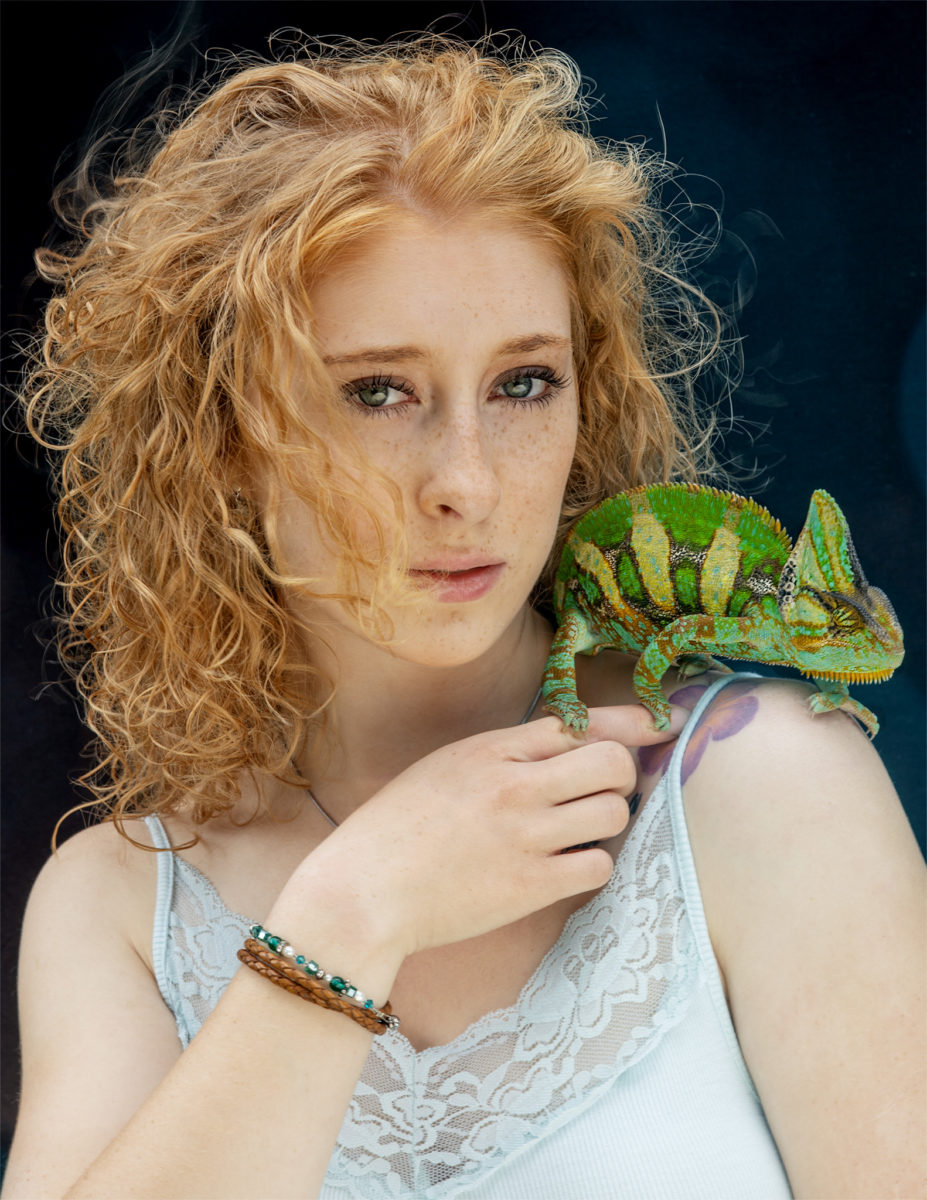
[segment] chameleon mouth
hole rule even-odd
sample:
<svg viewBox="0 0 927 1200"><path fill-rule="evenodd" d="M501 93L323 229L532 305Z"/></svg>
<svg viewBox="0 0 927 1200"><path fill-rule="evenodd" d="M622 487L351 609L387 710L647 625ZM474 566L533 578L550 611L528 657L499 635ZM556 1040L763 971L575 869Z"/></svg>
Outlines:
<svg viewBox="0 0 927 1200"><path fill-rule="evenodd" d="M890 678L894 672L894 668L885 668L880 670L870 671L853 671L847 672L802 670L802 674L808 677L853 683L875 683L884 681Z"/></svg>

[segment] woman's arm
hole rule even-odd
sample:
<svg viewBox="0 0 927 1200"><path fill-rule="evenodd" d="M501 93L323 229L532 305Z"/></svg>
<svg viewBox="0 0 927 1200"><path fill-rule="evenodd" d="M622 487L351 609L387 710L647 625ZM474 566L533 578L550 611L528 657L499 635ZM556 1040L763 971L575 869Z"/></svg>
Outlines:
<svg viewBox="0 0 927 1200"><path fill-rule="evenodd" d="M741 701L757 708L736 735L712 741L686 786L686 811L712 939L722 970L739 1039L796 1196L825 1200L912 1200L927 1195L925 999L925 867L905 816L880 759L852 720L839 713L810 717L805 686L768 680L744 691Z"/></svg>
<svg viewBox="0 0 927 1200"><path fill-rule="evenodd" d="M294 998L246 969L238 972L217 1008L183 1055L174 1022L149 971L129 943L122 916L136 901L121 859L142 853L123 847L113 829L101 826L71 839L44 868L30 898L24 929L20 971L20 1002L24 1084L19 1117L4 1188L4 1198L77 1197L204 1197L307 1196L322 1175L372 1036L347 1018ZM385 944L374 945L361 932L329 931L338 944L338 963L385 999L398 963ZM280 929L300 902L291 886L278 902ZM315 903L316 947L322 940L320 925L331 916L332 905Z"/></svg>
<svg viewBox="0 0 927 1200"><path fill-rule="evenodd" d="M140 891L130 877L142 852L125 849L112 830L104 826L76 836L44 869L30 899L22 946L21 991L24 1092L3 1197L152 1198L310 1197L317 1194L372 1037L347 1017L302 1001L241 969L185 1053L180 1054L173 1023L151 975L131 945L125 916ZM589 743L581 744L553 718L468 739L431 754L391 782L302 861L264 922L351 978L378 1002L386 999L402 959L413 951L478 935L564 898L603 886L611 873L611 859L602 848L562 855L560 849L621 832L636 771L626 746L664 741L678 731L686 714L678 712L672 733L655 734L646 711L635 705L592 713ZM147 858L148 887L154 892L153 866Z"/></svg>

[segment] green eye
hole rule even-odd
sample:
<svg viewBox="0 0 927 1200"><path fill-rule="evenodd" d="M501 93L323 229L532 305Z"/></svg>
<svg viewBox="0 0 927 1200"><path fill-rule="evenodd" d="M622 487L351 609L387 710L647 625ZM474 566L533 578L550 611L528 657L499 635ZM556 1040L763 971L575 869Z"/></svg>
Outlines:
<svg viewBox="0 0 927 1200"><path fill-rule="evenodd" d="M523 399L529 397L532 391L534 384L539 381L534 376L520 375L512 378L502 383L500 386L504 394L510 398L517 399Z"/></svg>
<svg viewBox="0 0 927 1200"><path fill-rule="evenodd" d="M515 402L520 405L543 405L549 403L555 393L568 385L568 380L560 376L549 367L538 365L515 371L495 385L495 395Z"/></svg>
<svg viewBox="0 0 927 1200"><path fill-rule="evenodd" d="M382 410L389 413L406 407L406 403L414 394L414 390L409 384L390 376L377 375L353 381L344 387L344 395L357 408L368 411Z"/></svg>
<svg viewBox="0 0 927 1200"><path fill-rule="evenodd" d="M390 389L387 385L370 385L360 389L354 393L358 400L367 407L380 407L386 403Z"/></svg>

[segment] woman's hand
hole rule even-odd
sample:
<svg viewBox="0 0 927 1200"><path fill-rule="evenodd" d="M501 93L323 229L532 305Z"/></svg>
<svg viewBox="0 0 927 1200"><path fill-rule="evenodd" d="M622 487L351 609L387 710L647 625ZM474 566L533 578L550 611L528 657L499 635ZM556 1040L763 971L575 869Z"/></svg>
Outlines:
<svg viewBox="0 0 927 1200"><path fill-rule="evenodd" d="M599 888L608 881L614 862L601 846L562 855L567 847L609 839L621 832L630 817L626 798L636 787L636 765L628 747L664 742L678 735L690 713L674 707L670 730L657 732L647 711L637 704L590 710L590 727L584 736L567 731L557 717L547 717L526 725L476 735L430 754L392 780L340 826L298 869L292 882L315 896L337 890L340 910L349 921L351 912L401 957L431 947L470 938L512 922L568 896Z"/></svg>

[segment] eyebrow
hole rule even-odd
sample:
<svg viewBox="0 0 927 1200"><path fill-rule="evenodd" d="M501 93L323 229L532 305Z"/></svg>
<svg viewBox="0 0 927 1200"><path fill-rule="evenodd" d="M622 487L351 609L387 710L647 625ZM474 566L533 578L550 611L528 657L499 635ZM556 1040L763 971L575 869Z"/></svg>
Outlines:
<svg viewBox="0 0 927 1200"><path fill-rule="evenodd" d="M339 355L324 356L323 361L328 365L337 365L345 363L377 362L386 363L405 361L421 361L430 357L426 351L414 345L372 347L354 350ZM503 343L496 349L494 357L499 357L517 354L527 354L543 348L568 349L573 346L570 338L551 334L539 333L532 335L511 339Z"/></svg>

